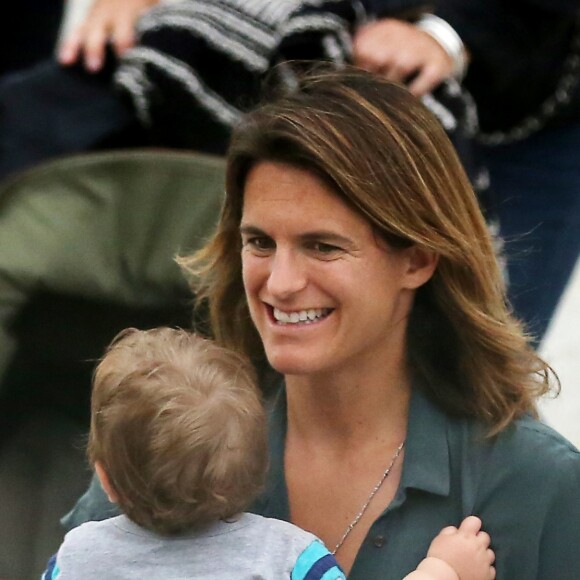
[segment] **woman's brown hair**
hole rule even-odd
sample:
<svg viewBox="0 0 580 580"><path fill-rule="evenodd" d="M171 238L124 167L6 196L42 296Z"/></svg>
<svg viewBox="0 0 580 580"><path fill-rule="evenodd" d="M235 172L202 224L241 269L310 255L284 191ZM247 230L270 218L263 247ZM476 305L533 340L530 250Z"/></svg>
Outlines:
<svg viewBox="0 0 580 580"><path fill-rule="evenodd" d="M417 291L408 329L407 357L414 383L451 415L482 419L494 434L524 412L535 412L535 398L549 390L549 368L532 349L520 323L511 314L492 239L473 190L454 149L439 122L420 101L401 86L354 68L338 71L322 71L303 76L295 90L278 96L247 115L234 133L228 155L226 196L216 234L200 252L180 262L193 278L198 300L209 306L212 329L218 342L255 357L260 352L261 344L249 316L242 283L239 227L242 215L245 180L251 167L262 161L275 161L310 171L332 188L350 207L368 219L378 233L394 248L417 245L439 255L438 267L431 280Z"/></svg>

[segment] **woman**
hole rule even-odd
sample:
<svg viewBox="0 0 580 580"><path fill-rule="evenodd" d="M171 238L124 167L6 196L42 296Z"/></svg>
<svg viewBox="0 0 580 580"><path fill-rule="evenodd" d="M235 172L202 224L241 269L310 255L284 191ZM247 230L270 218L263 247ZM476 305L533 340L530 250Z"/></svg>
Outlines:
<svg viewBox="0 0 580 580"><path fill-rule="evenodd" d="M234 135L229 154L226 200L216 234L203 250L183 264L196 278L195 286L200 302L208 302L214 335L219 342L255 358L265 355L271 366L285 377L273 401L270 430L271 467L267 488L255 507L257 513L289 520L323 538L352 580L404 577L422 560L431 539L443 527L473 513L481 517L492 538L498 577L514 580L579 578L580 567L575 548L580 538L580 456L573 446L534 418L534 398L548 390L548 367L529 346L506 306L504 290L485 222L455 152L437 121L406 89L360 71L325 72L303 79L294 93L280 97L247 116ZM86 508L93 494L76 511Z"/></svg>

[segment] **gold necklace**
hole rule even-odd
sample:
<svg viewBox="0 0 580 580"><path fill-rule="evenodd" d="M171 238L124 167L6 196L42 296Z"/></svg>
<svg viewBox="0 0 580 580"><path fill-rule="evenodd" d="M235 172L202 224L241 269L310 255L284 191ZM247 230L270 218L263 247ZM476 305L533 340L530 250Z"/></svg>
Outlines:
<svg viewBox="0 0 580 580"><path fill-rule="evenodd" d="M367 510L372 500L387 478L402 450L406 441L403 441L398 447L394 455L393 456L389 465L382 475L380 479L371 492L361 509L352 521L347 527L343 535L332 551L332 554L335 555Z"/></svg>

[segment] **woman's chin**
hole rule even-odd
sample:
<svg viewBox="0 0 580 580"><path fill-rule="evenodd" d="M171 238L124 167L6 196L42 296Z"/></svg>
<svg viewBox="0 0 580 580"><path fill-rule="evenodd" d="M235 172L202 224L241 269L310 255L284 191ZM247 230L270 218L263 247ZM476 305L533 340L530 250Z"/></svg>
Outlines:
<svg viewBox="0 0 580 580"><path fill-rule="evenodd" d="M314 360L310 357L299 356L295 353L267 353L267 357L270 364L276 371L284 375L300 375L312 373L320 370L320 362Z"/></svg>

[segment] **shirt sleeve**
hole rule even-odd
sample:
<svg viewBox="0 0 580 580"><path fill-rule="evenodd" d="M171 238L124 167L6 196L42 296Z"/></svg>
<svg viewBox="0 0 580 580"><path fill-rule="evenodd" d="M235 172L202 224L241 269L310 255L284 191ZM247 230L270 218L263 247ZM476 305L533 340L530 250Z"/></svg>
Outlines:
<svg viewBox="0 0 580 580"><path fill-rule="evenodd" d="M307 546L298 558L291 574L291 580L346 580L346 577L335 558L319 540L315 540Z"/></svg>
<svg viewBox="0 0 580 580"><path fill-rule="evenodd" d="M580 544L580 458L576 455L568 458L563 463L560 476L553 485L554 489L551 503L547 510L547 518L541 533L539 560L538 579L551 578L562 580L572 580L580 578L580 559L578 555L578 548Z"/></svg>
<svg viewBox="0 0 580 580"><path fill-rule="evenodd" d="M41 580L56 580L60 575L60 571L59 567L57 563L57 557L55 553L49 560L47 564L47 567L45 571L41 576Z"/></svg>
<svg viewBox="0 0 580 580"><path fill-rule="evenodd" d="M477 469L481 469L481 475L474 484L476 498L470 511L482 519L484 529L491 535L491 547L495 550L497 578L513 580L576 580L580 578L580 559L577 554L580 540L580 452L558 434L540 423L527 420L515 423L513 427L500 436L492 451L487 457L482 453Z"/></svg>

